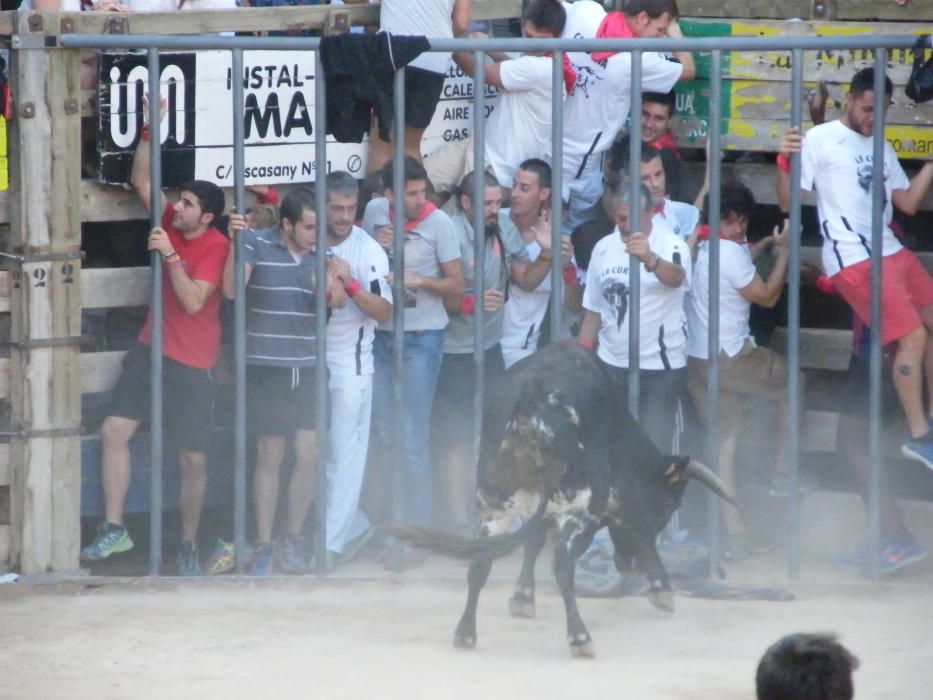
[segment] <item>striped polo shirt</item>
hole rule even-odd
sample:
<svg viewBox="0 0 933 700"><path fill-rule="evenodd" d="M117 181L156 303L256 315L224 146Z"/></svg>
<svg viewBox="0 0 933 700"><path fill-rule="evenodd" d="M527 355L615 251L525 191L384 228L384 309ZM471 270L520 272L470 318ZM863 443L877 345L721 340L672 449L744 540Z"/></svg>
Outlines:
<svg viewBox="0 0 933 700"><path fill-rule="evenodd" d="M244 231L244 260L252 269L246 288L246 306L247 364L286 367L306 367L316 365L316 331L315 296L313 292L314 254L308 253L298 258L282 243L279 228Z"/></svg>

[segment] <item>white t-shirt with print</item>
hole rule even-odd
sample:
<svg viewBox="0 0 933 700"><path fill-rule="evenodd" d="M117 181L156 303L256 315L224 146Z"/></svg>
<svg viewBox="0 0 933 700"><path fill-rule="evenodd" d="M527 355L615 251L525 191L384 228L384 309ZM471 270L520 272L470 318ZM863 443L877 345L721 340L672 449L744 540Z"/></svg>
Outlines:
<svg viewBox="0 0 933 700"><path fill-rule="evenodd" d="M518 166L525 160L531 158L542 158L550 152L551 132L551 58L540 56L525 55L499 63L502 86L496 105L488 120L486 128L486 160L503 186L510 186Z"/></svg>
<svg viewBox="0 0 933 700"><path fill-rule="evenodd" d="M663 284L654 273L646 272L640 262L637 267L640 283L639 327L640 331L640 368L653 370L683 368L686 364L687 332L683 298L690 286L691 274L690 252L686 243L665 229L653 230L648 239L649 249L665 261L680 264L687 272L680 286L673 288ZM631 282L630 269L631 256L627 252L617 227L612 233L599 241L594 248L588 269L582 307L601 315L597 355L606 363L618 367L629 367L629 321L631 314L629 291Z"/></svg>
<svg viewBox="0 0 933 700"><path fill-rule="evenodd" d="M873 139L855 132L840 121L836 120L812 128L805 135L801 157L801 188L816 191L820 230L823 237L822 261L827 275L832 276L841 269L870 258L872 205L871 183L872 179ZM884 257L893 254L902 248L889 226L893 214L891 196L893 190L908 189L910 184L891 144L884 142L884 163L885 201L882 249Z"/></svg>
<svg viewBox="0 0 933 700"><path fill-rule="evenodd" d="M398 35L415 35L433 38L453 38L452 19L454 0L382 0L380 11L380 29ZM450 62L451 53L425 51L409 63L408 66L442 74L446 73Z"/></svg>
<svg viewBox="0 0 933 700"><path fill-rule="evenodd" d="M501 345L506 368L537 350L542 326L548 306L551 289L551 276L550 272L533 291L522 290L518 285L511 285L509 299L505 302ZM541 246L533 240L524 244L530 262L535 262L540 255Z"/></svg>
<svg viewBox="0 0 933 700"><path fill-rule="evenodd" d="M580 191L592 174L599 171L601 156L610 146L629 116L631 101L631 58L628 52L618 53L601 62L594 61L589 53L569 52L568 56L576 72L576 84L564 103L564 135L563 152L564 194ZM659 53L647 52L642 54L642 91L666 93L672 89L682 74L682 64L668 60ZM568 13L563 38L593 38L606 14L602 6L592 0L580 0L572 4L563 4Z"/></svg>
<svg viewBox="0 0 933 700"><path fill-rule="evenodd" d="M720 239L720 277L719 288L720 338L719 348L731 357L735 356L751 336L749 324L750 302L741 295L739 290L751 284L756 272L748 247L731 241ZM694 267L693 285L687 298L688 344L689 356L708 360L709 306L709 241L701 241L698 247L698 252Z"/></svg>
<svg viewBox="0 0 933 700"><path fill-rule="evenodd" d="M682 239L686 239L695 229L699 220L699 211L694 205L665 198L663 202L663 208L653 216L652 221L653 225L665 225L676 235Z"/></svg>
<svg viewBox="0 0 933 700"><path fill-rule="evenodd" d="M327 361L330 374L336 376L372 374L374 370L372 348L377 321L360 310L353 299L348 299L344 307L331 309L331 313L327 326ZM386 280L389 270L387 255L380 245L362 229L354 226L347 238L338 245L331 248L333 253L348 263L352 277L358 280L362 288L392 302L391 286Z"/></svg>

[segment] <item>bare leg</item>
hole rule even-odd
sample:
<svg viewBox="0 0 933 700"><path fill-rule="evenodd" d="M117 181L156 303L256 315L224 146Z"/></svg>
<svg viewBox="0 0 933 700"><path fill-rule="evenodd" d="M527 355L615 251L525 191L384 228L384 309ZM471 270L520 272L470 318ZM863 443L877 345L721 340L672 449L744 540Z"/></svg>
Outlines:
<svg viewBox="0 0 933 700"><path fill-rule="evenodd" d="M118 525L123 525L123 510L131 476L130 453L128 443L138 428L139 421L122 417L108 416L101 427L102 451L102 477L105 501L105 518L107 522Z"/></svg>
<svg viewBox="0 0 933 700"><path fill-rule="evenodd" d="M182 521L182 539L186 541L194 541L196 537L203 503L207 480L206 465L206 455L202 452L179 450L181 469L180 505Z"/></svg>
<svg viewBox="0 0 933 700"><path fill-rule="evenodd" d="M737 445L737 433L720 440L719 455L719 475L728 493L736 493L735 460ZM747 529L736 508L729 503L721 503L722 520L726 531L730 536L741 537L747 535Z"/></svg>
<svg viewBox="0 0 933 700"><path fill-rule="evenodd" d="M898 340L898 348L894 359L893 380L896 392L907 421L910 433L913 438L920 438L928 432L928 424L922 401L922 362L926 351L927 335L925 327L921 325Z"/></svg>
<svg viewBox="0 0 933 700"><path fill-rule="evenodd" d="M928 415L933 419L933 304L921 310L921 316L924 322L924 326L927 331L927 338L924 350L924 359L923 364L929 403L929 411Z"/></svg>
<svg viewBox="0 0 933 700"><path fill-rule="evenodd" d="M422 162L421 143L424 131L424 129L407 126L405 130L405 155L413 158L420 163Z"/></svg>
<svg viewBox="0 0 933 700"><path fill-rule="evenodd" d="M314 431L298 430L295 434L296 463L289 483L287 521L287 534L295 535L301 532L314 493L315 477L316 442Z"/></svg>
<svg viewBox="0 0 933 700"><path fill-rule="evenodd" d="M380 138L379 133L379 125L377 117L373 116L370 134L370 151L367 166L367 172L374 172L380 170L392 157L392 146L391 141L385 141Z"/></svg>
<svg viewBox="0 0 933 700"><path fill-rule="evenodd" d="M280 467L283 459L285 447L285 436L261 436L258 442L258 457L253 482L257 532L257 542L261 544L271 542L275 511L278 494Z"/></svg>

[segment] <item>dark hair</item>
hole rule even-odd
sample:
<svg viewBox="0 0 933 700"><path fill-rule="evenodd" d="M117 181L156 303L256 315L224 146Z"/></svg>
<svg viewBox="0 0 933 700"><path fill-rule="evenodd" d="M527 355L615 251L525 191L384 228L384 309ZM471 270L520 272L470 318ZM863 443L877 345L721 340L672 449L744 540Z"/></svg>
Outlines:
<svg viewBox="0 0 933 700"><path fill-rule="evenodd" d="M344 171L335 171L328 174L326 178L326 187L328 198L331 193L335 193L348 197L357 197L359 194L359 184L355 178L349 173Z"/></svg>
<svg viewBox="0 0 933 700"><path fill-rule="evenodd" d="M854 696L852 673L859 665L858 659L836 641L835 635L798 633L783 637L766 651L759 663L756 674L756 687L758 700L850 700Z"/></svg>
<svg viewBox="0 0 933 700"><path fill-rule="evenodd" d="M563 32L566 21L566 12L559 0L530 0L522 13L522 21L530 22L539 30L550 32L556 37L560 37Z"/></svg>
<svg viewBox="0 0 933 700"><path fill-rule="evenodd" d="M857 97L861 95L865 92L874 90L874 67L868 67L862 69L855 73L850 85L849 91L852 95ZM889 77L885 74L885 94L890 97L893 92L893 83Z"/></svg>
<svg viewBox="0 0 933 700"><path fill-rule="evenodd" d="M629 163L629 152L630 136L626 134L611 145L606 161L606 172L613 174L604 178L604 184L615 190L624 179L627 174ZM661 158L661 152L653 147L643 143L641 150L641 163L647 163L656 158Z"/></svg>
<svg viewBox="0 0 933 700"><path fill-rule="evenodd" d="M461 181L456 194L466 196L472 203L473 199L474 180L476 171L475 170L466 174ZM483 173L485 187L500 187L500 183L493 173L484 170Z"/></svg>
<svg viewBox="0 0 933 700"><path fill-rule="evenodd" d="M380 170L376 170L369 173L364 177L360 185L358 206L357 211L357 219L362 219L366 206L370 200L376 197L382 197L385 189Z"/></svg>
<svg viewBox="0 0 933 700"><path fill-rule="evenodd" d="M403 167L405 183L416 181L428 181L428 177L425 169L421 162L410 156L405 156ZM393 166L394 160L390 160L381 168L381 173L384 189L394 190L393 175Z"/></svg>
<svg viewBox="0 0 933 700"><path fill-rule="evenodd" d="M223 214L225 206L225 198L221 189L215 184L211 182L203 180L193 180L184 184L180 187L180 191L187 191L196 196L203 213L208 213L213 215L213 219L212 224L216 226Z"/></svg>
<svg viewBox="0 0 933 700"><path fill-rule="evenodd" d="M298 187L287 193L283 198L280 205L280 219L287 219L293 224L302 219L303 213L307 210L315 212L315 194L311 189L304 187Z"/></svg>
<svg viewBox="0 0 933 700"><path fill-rule="evenodd" d="M739 182L728 182L722 185L720 196L720 220L732 215L743 216L750 220L756 202L754 196L749 188ZM708 224L709 204L709 192L704 197L701 215L701 223Z"/></svg>
<svg viewBox="0 0 933 700"><path fill-rule="evenodd" d="M551 166L544 160L537 158L531 158L524 161L519 165L519 169L535 174L538 179L539 187L544 188L551 188L552 173Z"/></svg>
<svg viewBox="0 0 933 700"><path fill-rule="evenodd" d="M642 99L643 103L649 103L665 105L669 108L669 116L674 114L676 106L676 94L674 90L672 90L667 93L651 92L642 92Z"/></svg>
<svg viewBox="0 0 933 700"><path fill-rule="evenodd" d="M622 5L621 10L625 15L634 16L642 12L646 12L649 18L656 19L666 13L670 15L673 20L680 16L676 0L625 0Z"/></svg>

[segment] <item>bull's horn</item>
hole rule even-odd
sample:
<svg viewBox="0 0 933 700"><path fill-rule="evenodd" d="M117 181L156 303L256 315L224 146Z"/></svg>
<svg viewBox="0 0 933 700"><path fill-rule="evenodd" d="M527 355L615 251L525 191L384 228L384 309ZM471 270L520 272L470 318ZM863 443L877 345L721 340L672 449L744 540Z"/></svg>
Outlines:
<svg viewBox="0 0 933 700"><path fill-rule="evenodd" d="M721 479L714 472L701 462L691 459L684 471L685 475L702 483L717 495L733 505L739 506L734 496L727 491Z"/></svg>

